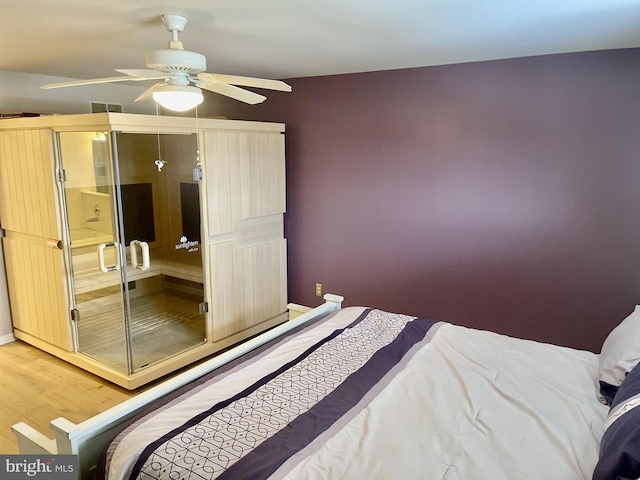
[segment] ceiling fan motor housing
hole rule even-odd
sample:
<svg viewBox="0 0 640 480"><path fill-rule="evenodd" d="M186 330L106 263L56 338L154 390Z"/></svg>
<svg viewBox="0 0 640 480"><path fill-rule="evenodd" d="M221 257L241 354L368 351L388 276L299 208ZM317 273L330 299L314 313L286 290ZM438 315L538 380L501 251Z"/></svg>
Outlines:
<svg viewBox="0 0 640 480"><path fill-rule="evenodd" d="M155 50L147 52L145 58L146 66L151 69L162 72L173 74L195 75L206 70L206 57L201 54L184 50L178 50L169 49L165 50Z"/></svg>

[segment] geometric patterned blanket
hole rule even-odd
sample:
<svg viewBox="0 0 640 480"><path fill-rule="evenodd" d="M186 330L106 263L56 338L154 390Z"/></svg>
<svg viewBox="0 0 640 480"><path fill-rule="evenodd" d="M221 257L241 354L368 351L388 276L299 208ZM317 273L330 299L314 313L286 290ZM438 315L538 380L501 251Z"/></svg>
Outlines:
<svg viewBox="0 0 640 480"><path fill-rule="evenodd" d="M386 376L423 341L433 321L375 310L366 310L346 328L336 330L291 361L265 376L238 394L196 414L186 422L148 445L141 454L133 468L130 479L150 480L173 479L215 479L268 478L294 456L299 455L319 436L346 415Z"/></svg>

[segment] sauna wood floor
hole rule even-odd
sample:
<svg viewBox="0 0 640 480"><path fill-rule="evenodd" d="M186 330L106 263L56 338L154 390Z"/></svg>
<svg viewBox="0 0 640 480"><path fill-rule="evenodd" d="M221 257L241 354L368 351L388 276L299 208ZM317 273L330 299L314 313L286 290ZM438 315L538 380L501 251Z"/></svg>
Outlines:
<svg viewBox="0 0 640 480"><path fill-rule="evenodd" d="M202 297L175 291L167 290L163 292L144 295L133 299L131 307L131 337L133 356L133 365L136 370L175 355L205 342L204 316L198 313L198 304ZM104 363L125 372L127 363L126 354L125 335L120 292L112 293L108 291L106 295L79 303L81 314L79 325L79 339L80 351Z"/></svg>
<svg viewBox="0 0 640 480"><path fill-rule="evenodd" d="M62 416L75 423L83 421L118 404L143 390L132 392L117 386L27 344L20 341L0 345L0 454L13 454L18 453L17 441L10 428L13 424L23 421L52 439L53 434L49 427L49 420Z"/></svg>

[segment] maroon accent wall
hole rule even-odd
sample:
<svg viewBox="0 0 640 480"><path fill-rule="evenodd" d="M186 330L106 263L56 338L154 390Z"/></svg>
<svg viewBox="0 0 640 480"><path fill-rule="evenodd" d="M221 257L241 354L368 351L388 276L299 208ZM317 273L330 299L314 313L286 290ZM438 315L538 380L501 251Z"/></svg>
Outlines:
<svg viewBox="0 0 640 480"><path fill-rule="evenodd" d="M571 54L348 75L292 79L293 94L271 93L264 105L249 107L223 100L216 113L236 118L287 122L287 198L286 233L289 240L289 301L311 305L321 303L314 295L315 282L323 283L324 291L345 295L345 305L366 305L598 352L606 334L640 303L640 49Z"/></svg>

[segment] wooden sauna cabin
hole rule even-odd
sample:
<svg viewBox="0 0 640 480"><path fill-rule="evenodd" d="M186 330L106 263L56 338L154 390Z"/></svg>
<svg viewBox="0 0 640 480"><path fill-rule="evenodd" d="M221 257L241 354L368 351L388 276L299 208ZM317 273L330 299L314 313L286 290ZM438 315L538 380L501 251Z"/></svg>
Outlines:
<svg viewBox="0 0 640 480"><path fill-rule="evenodd" d="M135 388L287 320L286 241L284 237L285 185L284 124L113 113L99 113L0 120L0 220L13 326L15 337L128 389Z"/></svg>

